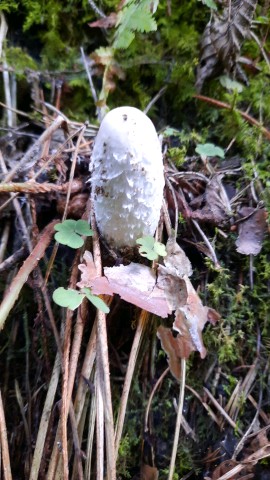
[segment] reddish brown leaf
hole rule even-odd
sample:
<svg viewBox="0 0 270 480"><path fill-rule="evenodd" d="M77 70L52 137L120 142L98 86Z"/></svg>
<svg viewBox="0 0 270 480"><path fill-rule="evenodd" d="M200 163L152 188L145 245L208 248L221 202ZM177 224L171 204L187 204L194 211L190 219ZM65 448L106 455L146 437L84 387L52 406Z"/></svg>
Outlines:
<svg viewBox="0 0 270 480"><path fill-rule="evenodd" d="M230 206L228 198L225 190L222 183L222 175L219 174L214 176L209 182L206 187L205 194L201 197L205 204L202 208L191 212L191 217L199 220L203 222L210 222L216 225L222 225L228 218L228 214L230 210Z"/></svg>
<svg viewBox="0 0 270 480"><path fill-rule="evenodd" d="M230 471L235 467L242 464L241 463L234 460L226 460L216 467L212 474L211 480L217 480L223 475ZM249 465L230 477L230 480L246 480L254 478L254 475L255 474L251 473L254 467L253 465Z"/></svg>
<svg viewBox="0 0 270 480"><path fill-rule="evenodd" d="M97 27L107 29L107 28L111 28L115 26L117 21L117 14L113 12L111 14L103 18L100 18L99 20L92 22L88 24L91 27Z"/></svg>
<svg viewBox="0 0 270 480"><path fill-rule="evenodd" d="M266 229L266 211L263 209L258 210L254 208L250 207L242 207L238 214L242 217L248 217L239 224L239 233L238 237L236 241L237 251L240 253L247 255L251 254L256 255L261 251L262 245L263 240Z"/></svg>
<svg viewBox="0 0 270 480"><path fill-rule="evenodd" d="M140 477L141 480L157 480L159 476L159 473L156 467L153 467L149 465L145 464L143 464L141 468Z"/></svg>
<svg viewBox="0 0 270 480"><path fill-rule="evenodd" d="M122 299L141 308L164 318L168 316L171 311L167 302L164 290L159 287L156 282L156 275L152 269L144 265L133 263L127 266L122 265L115 267L106 267L104 270L105 276L98 278L91 252L85 252L84 257L86 264L78 265L81 272L81 281L77 284L79 288L87 287L92 289L93 294L105 294L112 295L115 293L120 295Z"/></svg>
<svg viewBox="0 0 270 480"><path fill-rule="evenodd" d="M165 297L164 291L156 284L156 276L152 269L144 265L133 263L127 266L120 265L119 267L105 268L104 271L106 276L113 291L121 296L124 300L150 312L165 318L171 312Z"/></svg>
<svg viewBox="0 0 270 480"><path fill-rule="evenodd" d="M203 305L200 299L188 278L186 278L186 283L188 295L187 301L185 305L177 308L175 315L175 320L173 324L173 330L178 333L176 337L170 329L162 326L158 328L158 335L161 341L162 346L168 356L169 366L172 374L179 380L180 376L180 366L181 358L188 358L192 351L199 351L202 359L206 356L206 350L203 343L202 336L202 331L207 321L214 323L221 317L216 311Z"/></svg>

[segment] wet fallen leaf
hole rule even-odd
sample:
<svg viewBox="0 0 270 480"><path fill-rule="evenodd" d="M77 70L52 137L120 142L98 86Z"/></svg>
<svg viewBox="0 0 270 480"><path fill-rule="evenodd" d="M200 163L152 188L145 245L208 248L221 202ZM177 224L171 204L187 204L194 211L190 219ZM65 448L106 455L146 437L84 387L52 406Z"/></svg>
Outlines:
<svg viewBox="0 0 270 480"><path fill-rule="evenodd" d="M158 328L158 337L160 338L162 346L168 356L169 366L172 374L179 380L180 376L180 368L181 358L188 358L191 352L196 351L200 352L201 358L205 358L207 352L204 346L202 338L202 331L207 321L214 323L220 319L220 315L214 310L203 305L199 297L188 278L187 277L186 282L188 295L186 305L178 307L175 313L175 320L173 324L173 329L167 328L162 326Z"/></svg>
<svg viewBox="0 0 270 480"><path fill-rule="evenodd" d="M164 292L156 283L156 276L153 270L146 266L134 263L129 264L131 265L125 266L121 265L117 267L107 268L103 269L105 274L113 291L121 296L124 300L150 312L165 318L171 312L166 299Z"/></svg>
<svg viewBox="0 0 270 480"><path fill-rule="evenodd" d="M97 272L93 260L91 252L85 252L84 256L85 264L78 265L82 273L81 281L77 284L79 288L87 287L92 289L93 294L109 294L107 295L119 294L122 299L141 308L164 318L168 316L171 311L167 302L164 290L157 285L157 281L155 273L152 269L144 265L133 263L126 266L122 265L114 267L105 267L104 271L105 276L101 277L97 276Z"/></svg>
<svg viewBox="0 0 270 480"><path fill-rule="evenodd" d="M203 359L207 353L202 340L202 331L207 320L214 323L221 317L216 311L203 305L188 277L192 272L191 265L187 257L174 238L170 238L166 244L167 255L164 259L164 265L159 265L157 275L155 271L149 267L136 263L104 268L104 276L98 277L91 252L85 252L84 257L86 264L78 265L82 273L81 281L77 284L79 288L91 288L93 294L119 294L123 300L164 318L175 311L175 320L173 325L174 335L170 328L160 327L157 334L161 340L162 346L167 353L170 367L174 376L179 379L181 358L187 358L192 351L198 350Z"/></svg>
<svg viewBox="0 0 270 480"><path fill-rule="evenodd" d="M244 217L248 217L239 224L239 233L236 242L237 252L247 255L251 254L256 255L261 251L262 245L263 240L266 229L266 211L263 209L258 210L254 208L250 207L244 207L239 211L239 215L244 218Z"/></svg>

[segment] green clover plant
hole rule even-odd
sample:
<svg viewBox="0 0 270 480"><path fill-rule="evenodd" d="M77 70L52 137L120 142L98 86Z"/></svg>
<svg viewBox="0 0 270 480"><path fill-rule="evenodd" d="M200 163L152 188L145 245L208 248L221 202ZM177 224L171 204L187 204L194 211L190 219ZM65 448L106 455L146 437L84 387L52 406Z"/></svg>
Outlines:
<svg viewBox="0 0 270 480"><path fill-rule="evenodd" d="M79 221L68 219L61 223L55 225L54 228L57 232L54 237L56 241L60 243L68 246L71 248L76 249L82 247L84 241L82 236L93 236L93 230L89 226L88 222L84 220L77 220Z"/></svg>
<svg viewBox="0 0 270 480"><path fill-rule="evenodd" d="M152 261L157 260L159 255L160 256L165 257L167 254L166 250L165 245L159 242L155 241L155 239L151 236L146 236L136 240L136 243L140 245L139 251L140 255Z"/></svg>
<svg viewBox="0 0 270 480"><path fill-rule="evenodd" d="M74 310L80 306L84 298L86 298L97 308L105 313L109 313L110 309L102 299L98 296L93 294L90 288L84 288L80 291L68 288L58 287L53 293L53 299L55 303L62 307L65 307ZM81 220L78 221L69 219L61 223L56 224L54 228L57 232L55 235L55 240L60 243L68 246L71 248L76 249L82 247L84 242L82 236L92 236L94 232L89 226L88 222Z"/></svg>
<svg viewBox="0 0 270 480"><path fill-rule="evenodd" d="M198 144L195 150L201 157L212 157L217 156L221 158L224 158L225 154L223 149L210 143L205 143L207 144Z"/></svg>
<svg viewBox="0 0 270 480"><path fill-rule="evenodd" d="M97 308L105 313L109 313L110 309L102 299L96 295L92 294L91 289L87 288L83 288L80 292L70 288L66 289L62 287L58 287L53 293L53 299L55 303L62 307L66 307L72 310L74 310L79 307L85 297Z"/></svg>

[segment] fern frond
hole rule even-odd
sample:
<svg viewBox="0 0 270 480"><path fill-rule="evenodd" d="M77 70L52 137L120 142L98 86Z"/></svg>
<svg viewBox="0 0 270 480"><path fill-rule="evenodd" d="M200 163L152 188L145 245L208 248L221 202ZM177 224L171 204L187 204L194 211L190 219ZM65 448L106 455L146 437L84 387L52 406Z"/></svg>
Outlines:
<svg viewBox="0 0 270 480"><path fill-rule="evenodd" d="M129 0L125 5L123 9L119 11L118 16L118 20L116 26L117 28L113 45L114 48L119 49L126 49L131 43L135 37L135 32L148 32L157 30L157 25L155 20L151 11L151 6L152 2L149 0L143 0L139 1L133 0Z"/></svg>

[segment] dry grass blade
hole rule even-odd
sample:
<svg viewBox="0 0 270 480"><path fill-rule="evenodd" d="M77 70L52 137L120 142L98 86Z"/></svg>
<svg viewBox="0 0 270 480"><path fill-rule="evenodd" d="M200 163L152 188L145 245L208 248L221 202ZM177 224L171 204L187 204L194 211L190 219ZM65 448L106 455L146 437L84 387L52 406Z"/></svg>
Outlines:
<svg viewBox="0 0 270 480"><path fill-rule="evenodd" d="M40 422L34 453L32 465L29 480L38 480L39 476L39 471L44 448L45 441L48 427L49 423L50 415L52 409L56 391L58 385L61 367L60 366L60 357L59 352L56 356L52 373L48 390Z"/></svg>
<svg viewBox="0 0 270 480"><path fill-rule="evenodd" d="M3 470L4 480L12 480L12 475L10 463L9 449L8 445L7 432L5 418L4 410L3 406L1 390L0 393L0 436L1 446L2 460Z"/></svg>
<svg viewBox="0 0 270 480"><path fill-rule="evenodd" d="M116 427L115 436L115 445L116 457L117 457L123 429L129 393L132 380L141 343L147 320L149 319L149 312L142 310L139 318L137 327L131 350L126 374L122 393Z"/></svg>
<svg viewBox="0 0 270 480"><path fill-rule="evenodd" d="M97 347L96 368L97 372L96 379L101 384L96 386L97 390L97 426L100 430L102 421L104 422L103 415L106 421L105 425L107 464L107 470L108 480L116 480L116 463L114 443L114 430L113 413L111 392L110 379L107 335L106 318L106 314L99 310L97 312ZM102 266L100 246L94 213L92 210L91 217L91 224L94 231L93 242L93 255L95 265L98 275L102 276ZM102 414L98 406L103 406L104 410ZM100 451L101 445L97 445L97 453L99 449ZM101 391L103 396L104 404L101 400ZM100 414L101 418L99 419Z"/></svg>
<svg viewBox="0 0 270 480"><path fill-rule="evenodd" d="M0 306L0 330L4 327L5 321L10 311L14 305L19 295L21 290L27 279L29 275L34 269L38 264L40 260L44 255L45 251L49 244L51 240L52 236L54 232L54 226L58 221L52 221L44 230L37 244L31 253L22 266L10 285L8 289L7 293L2 302Z"/></svg>
<svg viewBox="0 0 270 480"><path fill-rule="evenodd" d="M243 435L243 433L242 431L236 424L232 419L221 406L213 396L209 390L205 387L203 387L204 390L207 395L213 404L225 419L233 428L238 430L241 435Z"/></svg>
<svg viewBox="0 0 270 480"><path fill-rule="evenodd" d="M172 480L173 478L174 471L175 467L175 463L180 432L182 415L184 402L185 385L186 375L186 359L182 358L181 361L181 380L179 394L179 398L177 415L173 447L170 464L168 478L168 480Z"/></svg>

